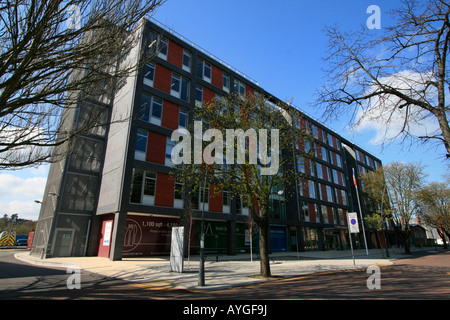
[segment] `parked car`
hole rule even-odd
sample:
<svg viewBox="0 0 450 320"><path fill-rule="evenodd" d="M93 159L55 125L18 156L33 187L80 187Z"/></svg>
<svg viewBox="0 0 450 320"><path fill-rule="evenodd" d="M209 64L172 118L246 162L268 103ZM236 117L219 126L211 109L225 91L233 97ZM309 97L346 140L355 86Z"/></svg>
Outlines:
<svg viewBox="0 0 450 320"><path fill-rule="evenodd" d="M17 239L15 243L16 246L27 246L27 239Z"/></svg>

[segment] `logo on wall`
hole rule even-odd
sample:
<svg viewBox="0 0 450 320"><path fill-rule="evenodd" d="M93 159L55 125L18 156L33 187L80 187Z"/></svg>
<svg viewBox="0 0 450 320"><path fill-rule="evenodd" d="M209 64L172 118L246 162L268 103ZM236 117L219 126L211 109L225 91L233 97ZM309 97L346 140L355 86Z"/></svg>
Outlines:
<svg viewBox="0 0 450 320"><path fill-rule="evenodd" d="M142 230L140 225L136 221L131 219L127 219L127 224L125 234L124 248L123 252L127 252L131 251L137 247L140 243L142 239Z"/></svg>

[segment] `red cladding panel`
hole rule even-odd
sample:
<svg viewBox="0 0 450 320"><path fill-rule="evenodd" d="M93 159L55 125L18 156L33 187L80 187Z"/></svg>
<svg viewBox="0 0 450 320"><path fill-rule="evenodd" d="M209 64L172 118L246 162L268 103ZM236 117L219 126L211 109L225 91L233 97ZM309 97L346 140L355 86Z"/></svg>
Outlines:
<svg viewBox="0 0 450 320"><path fill-rule="evenodd" d="M165 162L166 136L150 131L149 130L148 136L147 159L146 158L147 161L156 163L160 164L164 164Z"/></svg>
<svg viewBox="0 0 450 320"><path fill-rule="evenodd" d="M217 189L221 187L219 187L211 184L210 187L209 192L210 196L209 201L209 210L215 212L222 212L223 210L223 198L221 189Z"/></svg>
<svg viewBox="0 0 450 320"><path fill-rule="evenodd" d="M326 201L328 200L326 190L326 186L324 184L320 184L321 192L324 199Z"/></svg>
<svg viewBox="0 0 450 320"><path fill-rule="evenodd" d="M212 84L217 87L221 89L223 88L223 71L214 65L212 65Z"/></svg>
<svg viewBox="0 0 450 320"><path fill-rule="evenodd" d="M305 144L303 136L299 135L298 134L297 138L299 150L304 152L305 150Z"/></svg>
<svg viewBox="0 0 450 320"><path fill-rule="evenodd" d="M300 123L301 129L302 131L306 131L306 121L302 116L300 119Z"/></svg>
<svg viewBox="0 0 450 320"><path fill-rule="evenodd" d="M319 127L317 127L317 129L319 140L321 140L322 142L323 138L323 133L321 128Z"/></svg>
<svg viewBox="0 0 450 320"><path fill-rule="evenodd" d="M203 104L206 105L213 102L215 98L215 92L205 87L203 87Z"/></svg>
<svg viewBox="0 0 450 320"><path fill-rule="evenodd" d="M337 201L339 204L343 204L343 200L341 191L339 190L341 189L338 189L337 196Z"/></svg>
<svg viewBox="0 0 450 320"><path fill-rule="evenodd" d="M332 163L335 164L337 163L337 159L336 154L335 152L331 151Z"/></svg>
<svg viewBox="0 0 450 320"><path fill-rule="evenodd" d="M255 91L254 88L253 88L246 84L246 92L247 96L253 96Z"/></svg>
<svg viewBox="0 0 450 320"><path fill-rule="evenodd" d="M335 223L334 222L333 212L333 208L332 207L328 207L327 205L328 222L331 224Z"/></svg>
<svg viewBox="0 0 450 320"><path fill-rule="evenodd" d="M161 173L157 173L157 181L155 199L155 205L160 206L173 207L174 197L174 181L175 181L173 177L167 174Z"/></svg>
<svg viewBox="0 0 450 320"><path fill-rule="evenodd" d="M302 179L301 186L302 190L302 194L305 195L309 195L308 181L306 179Z"/></svg>
<svg viewBox="0 0 450 320"><path fill-rule="evenodd" d="M160 65L156 64L155 71L155 73L154 88L158 89L162 91L170 94L171 80L171 71L168 69Z"/></svg>
<svg viewBox="0 0 450 320"><path fill-rule="evenodd" d="M259 205L258 201L257 200L254 196L253 198L255 209L255 211L258 216L260 216Z"/></svg>
<svg viewBox="0 0 450 320"><path fill-rule="evenodd" d="M328 177L328 172L327 167L326 165L322 165L322 173L325 180L329 180L327 179L331 177Z"/></svg>
<svg viewBox="0 0 450 320"><path fill-rule="evenodd" d="M311 163L309 159L305 158L305 173L309 174L307 175L312 175L312 170L313 170L311 166Z"/></svg>
<svg viewBox="0 0 450 320"><path fill-rule="evenodd" d="M333 146L333 147L337 149L338 148L337 141L336 137L334 135L332 138L333 144L332 142Z"/></svg>
<svg viewBox="0 0 450 320"><path fill-rule="evenodd" d="M181 68L182 67L183 49L181 46L174 42L169 40L169 45L167 61Z"/></svg>
<svg viewBox="0 0 450 320"><path fill-rule="evenodd" d="M316 216L315 212L314 205L313 203L308 203L308 207L310 216L310 222L316 222Z"/></svg>
<svg viewBox="0 0 450 320"><path fill-rule="evenodd" d="M316 152L317 152L317 156L318 158L322 158L322 152L321 145L319 144L315 144Z"/></svg>
<svg viewBox="0 0 450 320"><path fill-rule="evenodd" d="M162 120L162 126L168 128L175 130L179 127L178 126L179 106L171 102L165 100L164 102Z"/></svg>
<svg viewBox="0 0 450 320"><path fill-rule="evenodd" d="M340 185L344 185L343 178L343 176L341 172L339 170L338 172L338 184Z"/></svg>

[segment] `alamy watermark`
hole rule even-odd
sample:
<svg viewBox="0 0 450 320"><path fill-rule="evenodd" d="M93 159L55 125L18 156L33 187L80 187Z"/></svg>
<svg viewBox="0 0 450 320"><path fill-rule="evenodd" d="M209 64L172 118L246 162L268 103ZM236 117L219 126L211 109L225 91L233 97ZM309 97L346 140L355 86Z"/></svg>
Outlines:
<svg viewBox="0 0 450 320"><path fill-rule="evenodd" d="M70 15L67 20L66 23L67 29L76 29L76 30L80 29L81 25L81 14L80 7L76 5L70 5L67 9L67 13L71 14Z"/></svg>
<svg viewBox="0 0 450 320"><path fill-rule="evenodd" d="M81 269L77 266L69 266L66 271L67 274L71 274L67 279L66 281L66 285L69 290L77 289L81 289Z"/></svg>
<svg viewBox="0 0 450 320"><path fill-rule="evenodd" d="M260 171L261 175L274 175L278 173L279 167L279 154L280 150L279 141L279 129L270 129L270 157L268 153L268 143L269 129L263 129L256 130L252 128L246 130L240 129L225 129L226 136L225 141L221 130L215 129L208 129L203 134L202 121L194 121L194 137L192 138L188 130L181 128L172 132L171 140L179 142L172 148L171 157L172 163L177 164L200 164L205 163L210 165L215 164L246 164L247 145L248 149L248 163L256 165L261 164ZM203 150L203 142L212 142L206 146ZM235 160L235 144L237 149ZM192 142L193 144L193 156L192 153Z"/></svg>
<svg viewBox="0 0 450 320"><path fill-rule="evenodd" d="M366 282L367 288L371 290L376 289L381 289L381 270L379 266L375 265L369 265L365 273L370 274Z"/></svg>
<svg viewBox="0 0 450 320"><path fill-rule="evenodd" d="M367 18L366 23L367 28L372 29L381 29L381 10L379 6L375 5L371 5L367 8L366 13L368 14L372 14Z"/></svg>

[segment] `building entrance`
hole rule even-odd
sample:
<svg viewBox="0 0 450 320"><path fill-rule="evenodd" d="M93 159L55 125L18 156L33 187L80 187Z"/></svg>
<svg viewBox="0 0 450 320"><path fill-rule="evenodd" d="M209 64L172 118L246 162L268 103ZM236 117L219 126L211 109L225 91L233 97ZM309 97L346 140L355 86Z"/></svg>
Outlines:
<svg viewBox="0 0 450 320"><path fill-rule="evenodd" d="M341 249L340 239L339 238L339 234L335 233L332 231L324 231L325 243L325 249L328 250L337 250Z"/></svg>
<svg viewBox="0 0 450 320"><path fill-rule="evenodd" d="M56 234L54 243L53 248L53 252L52 254L57 257L67 257L71 256L72 248L73 241L74 229L61 228L57 228L56 230Z"/></svg>

